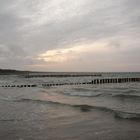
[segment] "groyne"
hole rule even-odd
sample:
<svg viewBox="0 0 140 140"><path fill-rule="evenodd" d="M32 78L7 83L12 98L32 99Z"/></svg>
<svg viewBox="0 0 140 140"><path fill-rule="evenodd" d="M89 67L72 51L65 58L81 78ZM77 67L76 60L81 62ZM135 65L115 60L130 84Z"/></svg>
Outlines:
<svg viewBox="0 0 140 140"><path fill-rule="evenodd" d="M125 83L136 82L140 82L140 78L136 78L135 77L131 78L106 78L98 79L100 78L92 80L88 82L79 82L63 83L43 83L38 85L36 84L8 84L0 85L0 87L9 88L15 88L13 87L22 88L39 87L53 87L57 86L72 85L95 85L106 84L110 84Z"/></svg>
<svg viewBox="0 0 140 140"><path fill-rule="evenodd" d="M99 74L85 74L87 73L83 74L78 74L80 73L76 74L70 74L72 73L68 74L39 74L41 75L37 74L33 75L34 74L28 75L23 76L26 78L38 78L51 77L57 77L61 78L66 77L89 77L93 76L100 77L103 75Z"/></svg>
<svg viewBox="0 0 140 140"><path fill-rule="evenodd" d="M32 87L36 87L38 86L34 84L28 85L30 84L18 84L20 85L14 84L15 85L11 84L6 84L4 85L0 85L0 87L9 88L16 88L14 87L21 88L27 88Z"/></svg>
<svg viewBox="0 0 140 140"><path fill-rule="evenodd" d="M55 86L70 85L90 85L88 84L92 85L103 84L108 84L112 83L115 84L120 83L135 82L140 82L140 78L105 78L103 79L95 79L89 82L80 82L76 83L78 82L74 83L58 83L46 84L42 84L43 87L50 87Z"/></svg>

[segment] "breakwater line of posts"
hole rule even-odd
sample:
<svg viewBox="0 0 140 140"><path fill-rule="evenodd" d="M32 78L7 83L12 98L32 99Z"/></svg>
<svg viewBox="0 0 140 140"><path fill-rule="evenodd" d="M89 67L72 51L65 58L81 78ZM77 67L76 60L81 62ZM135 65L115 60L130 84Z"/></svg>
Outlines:
<svg viewBox="0 0 140 140"><path fill-rule="evenodd" d="M34 84L20 84L18 85L14 84L16 85L10 84L0 85L0 87L9 88L15 88L13 87L22 88L39 87L54 87L58 86L71 85L95 85L108 84L113 83L111 84L123 83L138 82L140 82L140 78L103 78L101 79L95 79L88 82L78 82L64 83L65 82L61 83L50 83Z"/></svg>
<svg viewBox="0 0 140 140"><path fill-rule="evenodd" d="M11 84L7 84L3 85L0 85L0 87L9 88L17 88L15 87L20 88L24 88L37 87L37 85L35 84L18 84L20 85L14 84L15 85Z"/></svg>
<svg viewBox="0 0 140 140"><path fill-rule="evenodd" d="M37 74L33 75L32 73L30 76L30 74L23 77L28 78L38 78L51 77L58 77L56 78L60 77L58 78L72 77L92 77L90 76L100 77L103 75L99 74L92 74L88 73L90 74L84 73L86 74L82 73L81 74L79 73L77 74L39 74L41 75Z"/></svg>
<svg viewBox="0 0 140 140"><path fill-rule="evenodd" d="M111 84L124 83L130 82L128 83L133 82L140 82L140 78L104 78L102 79L95 79L89 82L80 82L76 83L78 82L74 83L55 83L47 84L49 83L45 84L42 84L43 87L51 87L56 86L71 85L90 85L88 84L93 85L108 84L113 83Z"/></svg>

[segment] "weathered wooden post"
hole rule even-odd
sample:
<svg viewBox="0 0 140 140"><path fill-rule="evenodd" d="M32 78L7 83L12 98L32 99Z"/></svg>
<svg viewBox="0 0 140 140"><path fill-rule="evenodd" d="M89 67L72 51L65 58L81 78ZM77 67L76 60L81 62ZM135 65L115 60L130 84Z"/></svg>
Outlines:
<svg viewBox="0 0 140 140"><path fill-rule="evenodd" d="M115 83L117 83L117 79L115 79Z"/></svg>
<svg viewBox="0 0 140 140"><path fill-rule="evenodd" d="M94 79L93 84L96 84L96 79Z"/></svg>
<svg viewBox="0 0 140 140"><path fill-rule="evenodd" d="M121 79L119 77L118 79L118 83L121 83Z"/></svg>
<svg viewBox="0 0 140 140"><path fill-rule="evenodd" d="M104 83L108 83L108 80L106 79L104 79Z"/></svg>
<svg viewBox="0 0 140 140"><path fill-rule="evenodd" d="M100 79L100 84L103 84L103 79Z"/></svg>
<svg viewBox="0 0 140 140"><path fill-rule="evenodd" d="M102 79L102 83L104 84L105 83L105 79Z"/></svg>
<svg viewBox="0 0 140 140"><path fill-rule="evenodd" d="M97 78L97 84L99 84L99 80Z"/></svg>

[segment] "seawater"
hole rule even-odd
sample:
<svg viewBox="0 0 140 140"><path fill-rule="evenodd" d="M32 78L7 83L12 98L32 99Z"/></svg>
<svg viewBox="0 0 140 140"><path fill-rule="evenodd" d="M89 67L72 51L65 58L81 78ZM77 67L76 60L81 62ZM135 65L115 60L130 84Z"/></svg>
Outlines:
<svg viewBox="0 0 140 140"><path fill-rule="evenodd" d="M95 140L140 140L140 83L136 82L130 83L103 84L99 85L78 85L51 87L46 87L44 88L40 86L33 88L6 88L0 87L0 139L5 140ZM49 77L41 78L25 78L20 75L0 75L0 84L27 84L31 83L39 85L43 83L75 82L87 82L99 77L60 77L54 78ZM102 77L140 77L140 73L102 73Z"/></svg>

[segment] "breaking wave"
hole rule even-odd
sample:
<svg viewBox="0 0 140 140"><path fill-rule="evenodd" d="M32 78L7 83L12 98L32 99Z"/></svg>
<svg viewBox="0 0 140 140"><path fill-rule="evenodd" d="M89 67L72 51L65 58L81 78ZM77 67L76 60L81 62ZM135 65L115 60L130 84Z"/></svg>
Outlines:
<svg viewBox="0 0 140 140"><path fill-rule="evenodd" d="M101 93L97 93L89 92L66 92L68 93L64 93L70 96L74 96L87 97L97 97L101 95Z"/></svg>
<svg viewBox="0 0 140 140"><path fill-rule="evenodd" d="M21 119L0 119L0 122L11 122L20 121L24 121Z"/></svg>
<svg viewBox="0 0 140 140"><path fill-rule="evenodd" d="M118 95L114 95L113 97L126 98L136 99L140 99L140 96L138 95L134 95L122 94L116 94Z"/></svg>
<svg viewBox="0 0 140 140"><path fill-rule="evenodd" d="M69 104L58 103L60 102L48 101L44 100L34 99L23 98L19 100L16 100L16 102L24 102L31 103L35 103L48 104L54 104L63 105L67 105Z"/></svg>
<svg viewBox="0 0 140 140"><path fill-rule="evenodd" d="M135 93L139 92L135 89L127 89L122 92L124 93Z"/></svg>
<svg viewBox="0 0 140 140"><path fill-rule="evenodd" d="M102 111L109 112L113 113L115 118L127 119L134 120L140 120L140 113L134 113L121 111L115 110L105 107L96 106L82 105L74 105L74 107L79 107L81 111L88 112L86 111L91 111L92 109L96 109Z"/></svg>
<svg viewBox="0 0 140 140"><path fill-rule="evenodd" d="M114 114L116 118L128 119L135 120L140 120L140 113L135 113L125 112L119 111L115 111Z"/></svg>
<svg viewBox="0 0 140 140"><path fill-rule="evenodd" d="M73 88L72 90L68 91L64 91L63 94L71 96L75 96L86 97L97 97L103 94L97 90L95 90L84 88Z"/></svg>
<svg viewBox="0 0 140 140"><path fill-rule="evenodd" d="M34 103L49 104L60 105L64 106L68 106L80 109L82 112L87 112L91 111L95 109L96 110L107 112L113 113L115 118L127 119L132 120L140 120L140 113L135 113L122 111L116 110L110 108L99 106L93 106L85 104L81 104L77 105L69 104L59 102L49 101L44 100L40 100L28 99L24 98L16 101L19 102L29 102Z"/></svg>

